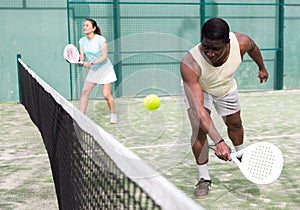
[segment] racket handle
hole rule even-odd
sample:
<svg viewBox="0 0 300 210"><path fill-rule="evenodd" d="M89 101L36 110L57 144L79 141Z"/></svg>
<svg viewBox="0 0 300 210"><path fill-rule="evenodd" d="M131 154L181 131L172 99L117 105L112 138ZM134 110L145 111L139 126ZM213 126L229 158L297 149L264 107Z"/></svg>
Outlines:
<svg viewBox="0 0 300 210"><path fill-rule="evenodd" d="M77 64L81 66L85 63L81 60L79 60Z"/></svg>

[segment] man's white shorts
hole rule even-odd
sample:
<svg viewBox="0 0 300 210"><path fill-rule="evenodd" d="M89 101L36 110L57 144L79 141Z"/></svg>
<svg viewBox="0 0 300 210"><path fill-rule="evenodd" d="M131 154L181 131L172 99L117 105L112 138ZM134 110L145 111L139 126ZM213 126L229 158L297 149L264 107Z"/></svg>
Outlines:
<svg viewBox="0 0 300 210"><path fill-rule="evenodd" d="M204 107L209 110L212 111L213 106L214 106L219 115L223 117L226 116L233 114L239 111L240 109L240 104L238 94L238 89L236 89L236 90L224 97L220 98L213 96L203 91L204 101ZM183 95L185 104L187 109L191 108L190 107L187 97L183 87Z"/></svg>

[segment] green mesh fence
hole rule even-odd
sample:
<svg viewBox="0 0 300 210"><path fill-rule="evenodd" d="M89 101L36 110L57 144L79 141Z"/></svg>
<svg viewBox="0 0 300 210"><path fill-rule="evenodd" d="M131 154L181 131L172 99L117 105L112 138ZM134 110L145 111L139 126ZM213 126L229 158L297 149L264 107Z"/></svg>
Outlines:
<svg viewBox="0 0 300 210"><path fill-rule="evenodd" d="M188 50L199 42L201 24L210 17L220 17L228 21L232 31L245 33L252 37L261 48L270 77L268 82L262 85L257 82L257 67L248 56L244 56L244 61L237 73L236 77L240 90L261 90L294 89L300 87L300 72L298 68L300 62L297 51L299 47L300 13L300 2L296 0L181 0L152 1L148 0L108 0L104 1L88 0L1 0L0 9L0 21L5 28L3 39L8 41L3 43L0 53L1 61L1 79L0 101L13 101L18 99L17 82L15 60L16 54L20 54L33 65L45 71L39 72L51 85L68 98L75 99L79 98L86 71L72 67L70 72L61 55L64 46L68 41L77 45L79 38L83 36L82 29L82 23L87 16L96 19L109 45L109 57L114 63L118 79L114 86L114 95L131 97L143 95L149 92L164 95L181 94L179 67L179 62ZM101 87L97 87L90 97L101 97ZM39 47L44 49L42 54L39 50ZM16 29L23 32L16 34ZM13 20L13 24L9 23Z"/></svg>
<svg viewBox="0 0 300 210"><path fill-rule="evenodd" d="M181 93L179 64L182 58L188 50L199 42L201 25L205 20L211 17L221 17L229 23L231 30L246 33L255 40L262 50L265 63L270 74L269 82L262 85L257 81L257 65L246 55L243 63L237 72L236 77L240 90L270 90L282 86L275 83L282 83L283 56L280 41L283 37L280 22L281 14L280 9L283 5L281 1L275 0L263 1L234 1L230 0L214 1L164 1L160 2L146 1L115 1L102 2L94 1L68 1L70 42L77 44L80 37L82 37L82 23L87 16L96 20L108 42L110 59L114 62L118 80L115 84L115 95L132 97L145 95L151 92L161 95L175 95ZM79 98L83 81L86 73L77 67L73 71L72 82L73 98ZM100 88L94 90L93 97L101 97Z"/></svg>

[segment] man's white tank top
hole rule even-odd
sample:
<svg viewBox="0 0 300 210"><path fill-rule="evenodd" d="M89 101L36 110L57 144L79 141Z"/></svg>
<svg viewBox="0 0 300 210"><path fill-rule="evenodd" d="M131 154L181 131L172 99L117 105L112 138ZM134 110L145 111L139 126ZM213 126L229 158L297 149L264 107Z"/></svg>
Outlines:
<svg viewBox="0 0 300 210"><path fill-rule="evenodd" d="M223 97L233 92L237 87L236 82L234 78L234 74L238 68L242 61L238 40L233 32L230 32L229 36L230 40L230 51L229 56L225 63L220 66L216 67L212 66L211 64L207 62L199 50L200 43L194 47L189 51L193 57L196 62L197 62L201 69L201 74L199 78L199 81L203 90L208 93L214 96L219 97Z"/></svg>

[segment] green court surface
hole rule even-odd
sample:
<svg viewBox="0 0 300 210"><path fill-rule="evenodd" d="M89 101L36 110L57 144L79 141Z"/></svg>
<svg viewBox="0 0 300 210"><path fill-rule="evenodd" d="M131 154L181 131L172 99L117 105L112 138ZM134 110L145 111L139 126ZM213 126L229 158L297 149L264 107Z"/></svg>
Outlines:
<svg viewBox="0 0 300 210"><path fill-rule="evenodd" d="M242 116L245 132L245 141L246 145L262 141L271 142L282 150L284 157L284 166L280 179L269 185L254 185L245 178L234 163L221 161L211 151L209 166L212 179L212 188L208 198L203 200L195 200L206 209L300 209L300 164L298 160L300 147L299 143L300 135L300 117L299 112L300 90L293 90L289 91L249 92L240 93L240 97L242 109ZM193 197L193 190L198 176L190 146L190 135L191 131L184 104L181 96L161 97L161 106L158 110L150 112L143 107L143 98L119 98L115 100L119 121L117 125L110 125L107 105L103 99L90 101L87 115L103 128L144 160L189 196ZM54 186L52 181L50 167L40 134L36 128L31 122L23 106L19 104L6 103L0 105L1 114L0 157L0 209L57 209ZM231 145L226 133L226 128L220 118L213 111L212 115L217 127L227 143ZM77 107L79 102L71 102Z"/></svg>
<svg viewBox="0 0 300 210"><path fill-rule="evenodd" d="M58 209L53 181L51 174L50 164L48 160L45 148L39 131L31 121L26 111L22 105L14 103L2 103L0 106L1 119L0 142L0 209L6 210L53 209Z"/></svg>

